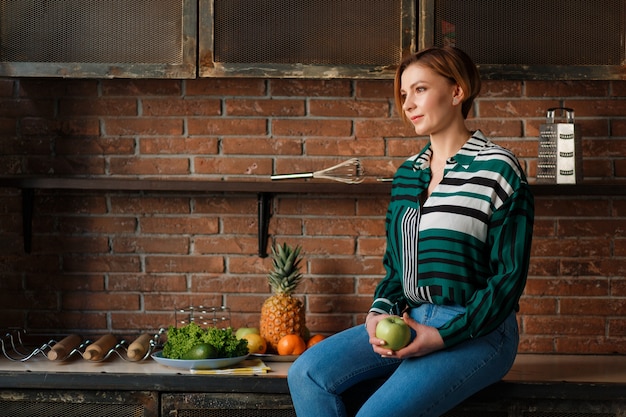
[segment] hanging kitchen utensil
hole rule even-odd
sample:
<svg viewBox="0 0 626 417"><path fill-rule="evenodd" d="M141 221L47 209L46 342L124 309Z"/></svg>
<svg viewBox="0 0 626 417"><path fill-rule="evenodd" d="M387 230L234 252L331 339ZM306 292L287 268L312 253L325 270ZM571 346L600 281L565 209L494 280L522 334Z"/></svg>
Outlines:
<svg viewBox="0 0 626 417"><path fill-rule="evenodd" d="M271 176L271 180L297 179L310 178L326 179L345 183L354 184L362 182L364 173L360 160L356 158L353 158L323 170L313 172L289 174L273 175Z"/></svg>
<svg viewBox="0 0 626 417"><path fill-rule="evenodd" d="M573 184L582 182L582 161L581 134L579 126L574 123L574 109L561 107L559 108L548 108L547 113L546 123L540 125L540 129L537 172L537 183ZM555 123L555 111L560 109L565 116L566 123Z"/></svg>

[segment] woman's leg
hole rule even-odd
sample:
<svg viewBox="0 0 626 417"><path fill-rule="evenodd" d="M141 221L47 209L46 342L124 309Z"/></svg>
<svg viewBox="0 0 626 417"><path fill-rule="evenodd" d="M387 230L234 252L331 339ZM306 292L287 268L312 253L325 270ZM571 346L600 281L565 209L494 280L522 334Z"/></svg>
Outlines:
<svg viewBox="0 0 626 417"><path fill-rule="evenodd" d="M331 336L307 350L293 363L288 373L288 383L297 417L343 417L347 415L341 396L344 391L357 383L365 380L390 375L402 361L394 359L386 359L375 353L369 343L369 338L364 326L360 325Z"/></svg>
<svg viewBox="0 0 626 417"><path fill-rule="evenodd" d="M515 357L519 338L515 314L511 314L494 332L480 338L469 340L454 347L433 353L424 357L404 360L397 369L387 380L366 402L359 411L358 417L402 416L423 417L438 417L481 389L498 381L506 374L512 365ZM442 307L432 306L435 310ZM424 324L429 324L427 318Z"/></svg>

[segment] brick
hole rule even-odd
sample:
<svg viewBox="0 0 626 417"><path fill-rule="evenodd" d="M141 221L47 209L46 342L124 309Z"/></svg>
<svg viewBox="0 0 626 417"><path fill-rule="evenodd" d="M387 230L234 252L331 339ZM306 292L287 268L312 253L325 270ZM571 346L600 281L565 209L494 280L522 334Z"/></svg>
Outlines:
<svg viewBox="0 0 626 417"><path fill-rule="evenodd" d="M231 116L250 116L257 117L261 116L270 117L285 117L304 116L306 113L305 101L302 99L272 99L266 98L264 99L229 99L225 100L226 115Z"/></svg>
<svg viewBox="0 0 626 417"><path fill-rule="evenodd" d="M541 337L543 336L529 336L521 333L518 349L518 353L533 353L537 352L550 353L554 353L555 349L553 336Z"/></svg>
<svg viewBox="0 0 626 417"><path fill-rule="evenodd" d="M270 80L270 95L275 97L286 96L323 97L347 97L351 96L351 82L348 80L320 80L290 79L284 78L282 79L274 79Z"/></svg>
<svg viewBox="0 0 626 417"><path fill-rule="evenodd" d="M626 220L618 219L589 219L579 220L559 219L558 234L562 237L575 236L598 237L609 238L613 236L616 237L622 237L626 236Z"/></svg>
<svg viewBox="0 0 626 417"><path fill-rule="evenodd" d="M53 174L58 175L78 176L83 175L101 175L105 174L106 167L105 165L106 161L104 157L98 156L66 156L62 158L57 158L49 159L35 156L27 159L26 165L32 174L47 175Z"/></svg>
<svg viewBox="0 0 626 417"><path fill-rule="evenodd" d="M594 157L613 157L615 158L620 157L626 154L626 141L611 139L594 139L592 140L584 141L584 154Z"/></svg>
<svg viewBox="0 0 626 417"><path fill-rule="evenodd" d="M268 177L271 173L272 159L269 157L242 157L220 158L210 158L196 157L193 162L196 174L233 175L245 176L260 175Z"/></svg>
<svg viewBox="0 0 626 417"><path fill-rule="evenodd" d="M368 220L348 219L305 219L304 226L307 234L312 235L349 236L380 236L384 235L384 225L381 221L372 225Z"/></svg>
<svg viewBox="0 0 626 417"><path fill-rule="evenodd" d="M202 237L195 237L193 245L193 253L198 254L247 254L256 252L258 244L258 240L255 238L250 237L250 238L239 236L232 236L218 235L220 236Z"/></svg>
<svg viewBox="0 0 626 417"><path fill-rule="evenodd" d="M138 333L148 332L152 334L157 334L160 328L166 329L170 326L175 325L174 314L173 313L148 313L142 312L141 314L133 313L111 313L111 326L116 329L123 330L131 330L137 333L137 334L133 336L138 336ZM132 340L128 338L125 340L129 341Z"/></svg>
<svg viewBox="0 0 626 417"><path fill-rule="evenodd" d="M65 97L98 97L98 87L100 83L98 80L76 79L54 79L24 78L19 80L19 97L39 98L44 97L48 98Z"/></svg>
<svg viewBox="0 0 626 417"><path fill-rule="evenodd" d="M321 137L325 136L336 137L348 137L352 135L352 122L348 120L318 119L278 119L273 121L272 126L272 134L276 136L316 136Z"/></svg>
<svg viewBox="0 0 626 417"><path fill-rule="evenodd" d="M626 343L622 340L613 341L602 337L573 337L562 337L556 338L556 352L563 354L611 354L626 352Z"/></svg>
<svg viewBox="0 0 626 417"><path fill-rule="evenodd" d="M504 97L521 97L525 83L518 81L488 80L483 80L482 82L480 94L477 101L480 106L483 98Z"/></svg>
<svg viewBox="0 0 626 417"><path fill-rule="evenodd" d="M63 267L65 271L72 272L87 272L92 270L96 270L106 272L138 272L142 270L141 261L138 256L122 255L68 255L63 257Z"/></svg>
<svg viewBox="0 0 626 417"><path fill-rule="evenodd" d="M65 237L43 235L45 236L38 236L32 243L32 250L38 253L69 253L73 252L88 253L102 253L107 252L109 248L108 239L106 236L63 236Z"/></svg>
<svg viewBox="0 0 626 417"><path fill-rule="evenodd" d="M55 113L55 102L52 100L48 100L38 99L40 100L28 99L17 100L11 99L0 99L0 113L3 117L10 118L36 117L47 118L52 118Z"/></svg>
<svg viewBox="0 0 626 417"><path fill-rule="evenodd" d="M101 98L77 99L61 99L58 104L59 112L59 116L63 118L69 117L90 116L138 116L138 111L137 100L133 98Z"/></svg>
<svg viewBox="0 0 626 417"><path fill-rule="evenodd" d="M338 296L331 294L332 295L316 296L308 295L308 307L310 312L315 313L359 313L367 310L371 307L372 299L368 297L351 296L347 295Z"/></svg>
<svg viewBox="0 0 626 417"><path fill-rule="evenodd" d="M622 314L626 305L626 300L589 297L591 298L577 298L564 298L559 301L560 307L560 314L565 315L595 317L617 316Z"/></svg>
<svg viewBox="0 0 626 417"><path fill-rule="evenodd" d="M217 218L211 218L192 216L180 216L172 217L156 216L152 217L142 217L139 221L139 229L145 234L214 234L219 232L219 223Z"/></svg>
<svg viewBox="0 0 626 417"><path fill-rule="evenodd" d="M543 316L523 316L523 323L525 333L533 335L551 334L555 335L590 336L597 335L599 331L604 334L605 322L604 318L592 317L581 317L561 316L557 317Z"/></svg>
<svg viewBox="0 0 626 417"><path fill-rule="evenodd" d="M154 95L163 96L180 96L182 92L181 80L153 79L114 79L110 80L101 80L102 96L150 96Z"/></svg>
<svg viewBox="0 0 626 417"><path fill-rule="evenodd" d="M165 272L170 273L220 273L224 272L224 258L221 256L198 256L165 255L161 256L145 256L145 271L149 273Z"/></svg>
<svg viewBox="0 0 626 417"><path fill-rule="evenodd" d="M214 96L221 97L244 96L261 96L266 94L265 80L261 79L214 78L185 80L186 91L185 92L187 96Z"/></svg>
<svg viewBox="0 0 626 417"><path fill-rule="evenodd" d="M100 134L100 125L98 119L76 119L54 120L39 118L29 118L20 119L20 130L22 135L29 136L56 135L65 136L79 136L83 137L88 136L96 136Z"/></svg>
<svg viewBox="0 0 626 417"><path fill-rule="evenodd" d="M607 297L609 294L609 284L608 280L599 278L581 278L551 277L543 279L533 278L528 279L524 294L530 296L553 296L558 298L567 296L574 297L581 294L590 297Z"/></svg>
<svg viewBox="0 0 626 417"><path fill-rule="evenodd" d="M477 116L485 118L520 118L545 117L547 108L560 106L558 100L549 101L543 100L537 100L521 99L517 100L505 99L492 99L488 100L481 100L479 106L477 106L478 111Z"/></svg>
<svg viewBox="0 0 626 417"><path fill-rule="evenodd" d="M109 166L109 172L113 175L174 175L189 174L190 170L190 163L188 157L152 157L145 156L141 157L121 157L111 158Z"/></svg>
<svg viewBox="0 0 626 417"><path fill-rule="evenodd" d="M389 102L380 101L350 100L310 99L309 104L309 115L319 117L359 117L368 118L379 117L384 118L389 116L390 110Z"/></svg>
<svg viewBox="0 0 626 417"><path fill-rule="evenodd" d="M385 273L382 262L378 259L363 258L365 259L343 258L335 257L331 259L311 259L309 262L309 274L322 275L333 275L337 276L346 275L375 275L380 276Z"/></svg>
<svg viewBox="0 0 626 417"><path fill-rule="evenodd" d="M14 80L10 78L3 78L5 79L0 79L0 97L9 97L13 96L15 85L16 84Z"/></svg>
<svg viewBox="0 0 626 417"><path fill-rule="evenodd" d="M214 155L218 153L218 139L209 137L196 137L190 138L173 136L175 137L167 137L163 138L159 137L143 137L139 139L139 152L142 154L154 154L169 155L186 154L201 155L205 154Z"/></svg>
<svg viewBox="0 0 626 417"><path fill-rule="evenodd" d="M531 256L556 257L606 257L610 256L610 247L606 244L606 240L601 238L591 239L578 238L573 239L550 239L534 238L533 240Z"/></svg>
<svg viewBox="0 0 626 417"><path fill-rule="evenodd" d="M101 331L104 333L107 328L107 312L69 312L61 311L54 314L32 314L28 316L28 329L35 333L39 330L45 331L56 330L65 330L65 333L78 333L87 338L86 331Z"/></svg>
<svg viewBox="0 0 626 417"><path fill-rule="evenodd" d="M103 119L104 133L109 136L125 136L148 135L182 135L184 128L183 119L177 118L114 118L108 117Z"/></svg>
<svg viewBox="0 0 626 417"><path fill-rule="evenodd" d="M149 293L144 295L144 307L146 311L157 312L167 312L169 317L169 325L173 325L176 323L175 310L192 306L219 306L223 305L221 294L212 295L204 294L180 293Z"/></svg>
<svg viewBox="0 0 626 417"><path fill-rule="evenodd" d="M96 311L127 310L137 310L140 306L138 294L110 293L76 292L67 292L63 294L62 301L62 309L67 310Z"/></svg>
<svg viewBox="0 0 626 417"><path fill-rule="evenodd" d="M353 315L349 314L307 314L306 323L311 332L313 333L332 334L346 329L355 325Z"/></svg>
<svg viewBox="0 0 626 417"><path fill-rule="evenodd" d="M316 156L339 156L354 157L365 156L369 157L374 156L385 156L385 142L379 139L360 139L356 140L348 139L306 139L305 146L307 155ZM366 163L362 161L364 165Z"/></svg>
<svg viewBox="0 0 626 417"><path fill-rule="evenodd" d="M131 233L135 231L137 223L137 219L130 217L63 217L59 219L59 231L63 233Z"/></svg>
<svg viewBox="0 0 626 417"><path fill-rule="evenodd" d="M399 118L393 118L391 119L359 120L354 121L355 136L360 139L365 138L401 137L403 138L410 137L414 137L415 133L414 129L406 125Z"/></svg>
<svg viewBox="0 0 626 417"><path fill-rule="evenodd" d="M257 136L266 135L268 131L267 120L259 118L254 119L244 118L190 118L187 123L188 125L188 131L190 135L203 135L226 136L243 136L250 135Z"/></svg>
<svg viewBox="0 0 626 417"><path fill-rule="evenodd" d="M574 81L568 80L560 81L551 80L549 81L526 81L526 95L530 97L536 96L543 97L554 97L558 98L567 97L585 96L592 97L603 97L608 96L610 84L610 81Z"/></svg>
<svg viewBox="0 0 626 417"><path fill-rule="evenodd" d="M301 139L296 139L288 138L284 139L278 138L252 138L248 137L236 138L227 137L221 140L222 152L226 155L303 155L303 143Z"/></svg>
<svg viewBox="0 0 626 417"><path fill-rule="evenodd" d="M110 213L135 215L151 214L189 214L191 211L191 199L187 197L164 196L160 195L156 197L134 197L130 196L118 197L114 196L110 197Z"/></svg>
<svg viewBox="0 0 626 417"><path fill-rule="evenodd" d="M215 293L220 294L227 293L240 294L267 293L269 290L266 275L245 275L241 274L233 275L226 275L222 274L216 275L208 275L196 274L192 277L191 284L191 289L193 292L206 293Z"/></svg>
<svg viewBox="0 0 626 417"><path fill-rule="evenodd" d="M523 296L520 300L519 304L520 306L520 314L527 315L554 315L558 314L558 308L556 299L547 297L543 298L537 297Z"/></svg>
<svg viewBox="0 0 626 417"><path fill-rule="evenodd" d="M137 291L142 293L149 292L183 292L187 290L186 276L183 274L170 274L164 275L156 274L152 275L148 274L110 274L108 278L106 288L108 291L123 292Z"/></svg>
<svg viewBox="0 0 626 417"><path fill-rule="evenodd" d="M256 218L257 201L256 197L243 196L231 196L227 197L216 197L202 198L198 197L195 202L195 207L194 212L198 214L208 214L215 215L219 214L240 215L245 215L254 214Z"/></svg>
<svg viewBox="0 0 626 417"><path fill-rule="evenodd" d="M362 256L379 256L382 262L382 256L384 255L386 246L386 239L383 237L378 238L374 237L359 237L358 240L357 255Z"/></svg>
<svg viewBox="0 0 626 417"><path fill-rule="evenodd" d="M609 215L610 211L610 200L606 199L590 198L583 197L582 199L572 198L537 197L535 200L535 211L537 216L546 217L593 217L601 215ZM559 220L559 226L563 225L564 220ZM581 223L581 219L576 219L575 223Z"/></svg>
<svg viewBox="0 0 626 417"><path fill-rule="evenodd" d="M297 291L307 294L343 294L350 295L354 293L355 279L346 277L317 277L305 277L302 282Z"/></svg>
<svg viewBox="0 0 626 417"><path fill-rule="evenodd" d="M267 297L262 295L250 294L230 294L225 297L226 301L226 305L233 311L248 313L252 313L259 314L260 318L260 312L264 301Z"/></svg>
<svg viewBox="0 0 626 417"><path fill-rule="evenodd" d="M393 80L357 80L355 90L355 97L358 98L384 99L392 101L394 100Z"/></svg>
<svg viewBox="0 0 626 417"><path fill-rule="evenodd" d="M222 114L221 105L221 100L217 99L201 99L187 98L183 100L173 100L169 97L165 98L157 97L159 98L141 98L141 115L146 116L161 116L165 117L178 116L218 116Z"/></svg>
<svg viewBox="0 0 626 417"><path fill-rule="evenodd" d="M292 199L282 199L279 201L278 208L281 214L286 215L295 215L310 216L323 215L335 217L338 216L353 216L356 212L356 200L353 198L340 198L334 197L332 198L326 198L322 199L323 203L321 205L319 199L312 200Z"/></svg>
<svg viewBox="0 0 626 417"><path fill-rule="evenodd" d="M80 138L60 138L55 141L55 148L58 155L101 155L105 154L110 155L129 155L134 153L135 149L134 140L127 138L96 138L88 140Z"/></svg>
<svg viewBox="0 0 626 417"><path fill-rule="evenodd" d="M184 237L175 237L171 236L163 237L142 237L116 237L112 239L112 249L113 253L128 253L151 254L185 254L190 252L190 243L188 238Z"/></svg>

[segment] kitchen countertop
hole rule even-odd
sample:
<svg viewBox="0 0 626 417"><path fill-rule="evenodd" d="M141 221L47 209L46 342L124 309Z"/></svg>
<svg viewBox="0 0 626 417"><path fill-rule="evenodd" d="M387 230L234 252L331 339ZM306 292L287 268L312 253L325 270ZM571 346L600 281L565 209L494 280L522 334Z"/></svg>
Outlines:
<svg viewBox="0 0 626 417"><path fill-rule="evenodd" d="M289 393L285 378L291 362L265 362L271 369L266 375L197 375L185 370L167 367L149 359L139 362L128 362L118 358L111 358L102 362L92 362L79 358L61 362L51 361L42 356L36 356L25 362L14 362L0 357L0 388L17 388L96 389L135 390L169 392L228 392ZM626 398L626 355L567 355L545 354L519 354L513 367L500 384L496 384L500 396L504 392L526 396L565 395L563 390L574 391L583 398L605 397L610 394L613 398Z"/></svg>

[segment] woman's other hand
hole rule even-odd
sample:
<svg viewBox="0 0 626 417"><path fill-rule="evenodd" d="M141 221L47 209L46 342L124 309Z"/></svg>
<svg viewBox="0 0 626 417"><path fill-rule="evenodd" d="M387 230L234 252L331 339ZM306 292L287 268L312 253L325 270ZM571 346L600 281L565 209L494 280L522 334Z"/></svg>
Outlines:
<svg viewBox="0 0 626 417"><path fill-rule="evenodd" d="M406 347L393 351L385 347L384 341L375 337L375 333L376 323L389 315L377 315L366 320L366 327L370 336L370 344L372 344L374 351L385 357L400 359L423 356L446 347L444 342L436 328L418 323L414 320L405 312L403 316L403 320L414 332L415 336Z"/></svg>

